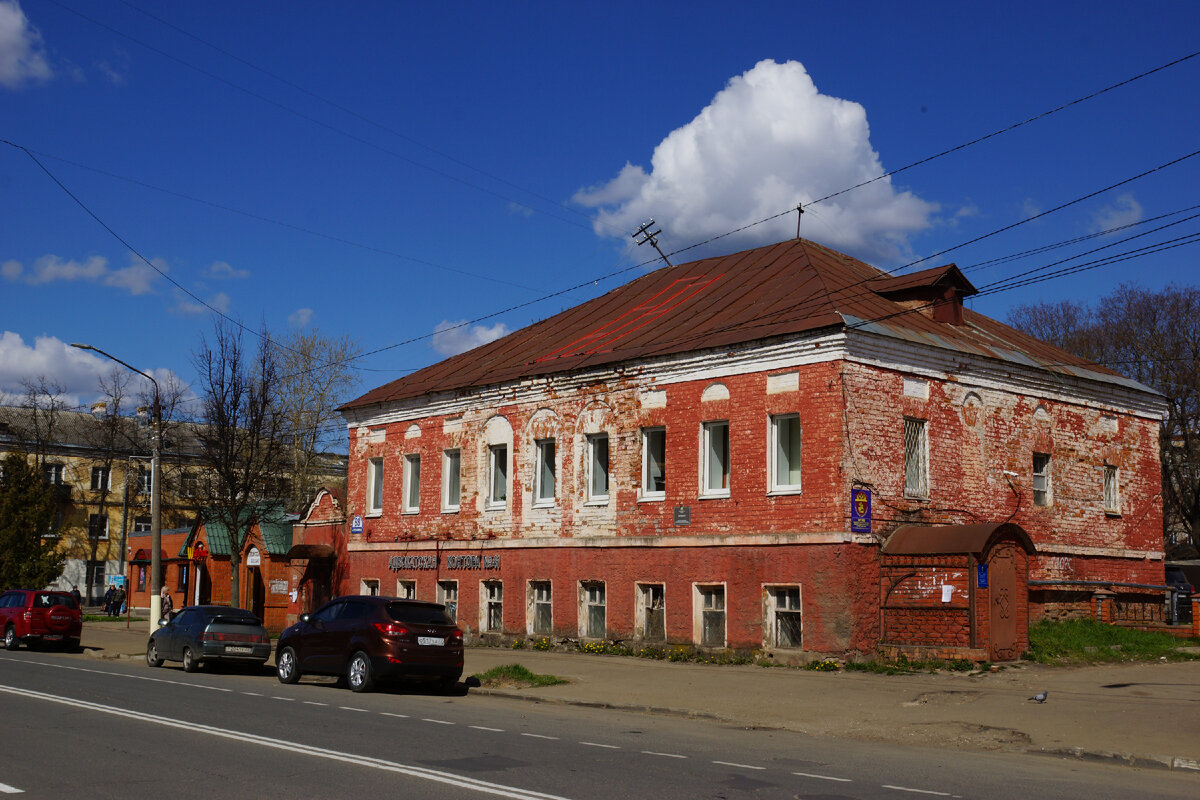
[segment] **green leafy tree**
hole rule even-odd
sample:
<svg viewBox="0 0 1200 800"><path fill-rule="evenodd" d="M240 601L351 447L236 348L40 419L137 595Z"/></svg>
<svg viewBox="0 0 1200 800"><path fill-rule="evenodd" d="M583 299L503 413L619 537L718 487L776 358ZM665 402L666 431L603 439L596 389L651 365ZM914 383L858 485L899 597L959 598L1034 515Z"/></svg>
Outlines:
<svg viewBox="0 0 1200 800"><path fill-rule="evenodd" d="M24 454L13 452L3 459L3 476L0 480L0 588L43 588L53 581L62 573L63 557L56 547L57 538L49 535L53 532L61 503L60 492L68 487L49 486L40 471L34 468Z"/></svg>

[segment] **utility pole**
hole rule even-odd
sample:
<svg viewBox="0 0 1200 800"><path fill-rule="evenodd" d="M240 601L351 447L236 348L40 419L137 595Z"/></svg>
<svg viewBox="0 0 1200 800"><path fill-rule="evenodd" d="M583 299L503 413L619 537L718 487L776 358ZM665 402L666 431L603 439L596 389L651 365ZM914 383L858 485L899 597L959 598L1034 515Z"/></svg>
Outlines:
<svg viewBox="0 0 1200 800"><path fill-rule="evenodd" d="M669 266L673 266L660 248L657 241L657 237L662 233L661 229L651 232L648 229L655 225L655 220L652 218L641 224L635 232L631 236L639 247L648 242L652 245L662 259Z"/></svg>

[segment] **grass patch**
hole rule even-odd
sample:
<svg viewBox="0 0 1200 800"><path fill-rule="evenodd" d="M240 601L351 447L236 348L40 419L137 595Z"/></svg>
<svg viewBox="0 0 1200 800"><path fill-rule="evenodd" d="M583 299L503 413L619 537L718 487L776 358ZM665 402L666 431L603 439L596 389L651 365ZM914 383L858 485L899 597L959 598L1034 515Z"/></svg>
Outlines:
<svg viewBox="0 0 1200 800"><path fill-rule="evenodd" d="M1056 665L1155 660L1190 660L1198 658L1195 654L1179 652L1180 645L1196 645L1196 640L1180 639L1169 634L1125 628L1106 624L1088 618L1059 621L1042 620L1029 627L1030 648L1025 658L1039 663Z"/></svg>
<svg viewBox="0 0 1200 800"><path fill-rule="evenodd" d="M125 616L111 616L99 614L85 614L81 617L83 622L114 622L125 621ZM144 618L137 616L133 616L129 618L129 622L145 622L149 618Z"/></svg>
<svg viewBox="0 0 1200 800"><path fill-rule="evenodd" d="M863 662L852 662L844 664L842 668L848 671L893 675L922 673L987 671L991 665L987 663L980 664L968 659L938 660L910 660L902 657L893 661L884 661L878 660Z"/></svg>
<svg viewBox="0 0 1200 800"><path fill-rule="evenodd" d="M481 686L496 688L522 688L563 684L569 681L552 675L538 674L519 664L509 664L495 667L485 672L474 675L480 682Z"/></svg>

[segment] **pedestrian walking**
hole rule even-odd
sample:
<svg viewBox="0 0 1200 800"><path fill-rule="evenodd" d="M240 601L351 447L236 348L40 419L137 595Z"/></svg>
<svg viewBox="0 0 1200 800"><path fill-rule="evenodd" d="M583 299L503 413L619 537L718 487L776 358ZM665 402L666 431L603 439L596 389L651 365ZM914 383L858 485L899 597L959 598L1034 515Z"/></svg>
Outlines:
<svg viewBox="0 0 1200 800"><path fill-rule="evenodd" d="M82 603L81 594L77 586L78 585L73 585L70 593L75 598L76 606L82 609Z"/></svg>
<svg viewBox="0 0 1200 800"><path fill-rule="evenodd" d="M160 592L161 602L161 613L165 618L173 609L173 601L172 596L167 586L164 584Z"/></svg>
<svg viewBox="0 0 1200 800"><path fill-rule="evenodd" d="M113 611L114 615L120 615L124 610L126 599L126 593L123 586L118 586L113 597Z"/></svg>
<svg viewBox="0 0 1200 800"><path fill-rule="evenodd" d="M107 617L112 615L112 607L115 591L114 587L110 585L104 595L104 613Z"/></svg>

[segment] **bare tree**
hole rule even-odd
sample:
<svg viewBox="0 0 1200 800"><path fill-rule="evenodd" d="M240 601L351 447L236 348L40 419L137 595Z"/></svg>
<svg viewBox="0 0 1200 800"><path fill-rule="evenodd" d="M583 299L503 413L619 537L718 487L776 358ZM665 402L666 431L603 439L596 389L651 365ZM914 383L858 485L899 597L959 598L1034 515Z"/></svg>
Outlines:
<svg viewBox="0 0 1200 800"><path fill-rule="evenodd" d="M1168 411L1160 436L1166 533L1178 532L1186 536L1194 548L1200 549L1200 288L1171 285L1156 292L1125 283L1093 307L1073 302L1035 304L1016 307L1009 315L1009 323L1034 336L1149 385L1167 397Z"/></svg>
<svg viewBox="0 0 1200 800"><path fill-rule="evenodd" d="M274 485L284 466L286 452L282 437L284 422L278 403L278 365L264 331L257 351L249 352L245 347L241 329L222 320L216 320L211 342L204 336L194 358L202 407L201 424L196 429L206 467L198 486L206 521L223 525L230 538L231 568L231 605L241 605L239 578L241 548L256 517L263 522L263 516L276 512L264 502L268 488Z"/></svg>
<svg viewBox="0 0 1200 800"><path fill-rule="evenodd" d="M290 458L291 509L298 510L311 499L318 482L313 463L318 454L344 441L344 428L336 424L341 420L336 411L341 399L350 397L359 380L354 365L361 352L359 345L347 336L330 338L314 328L299 330L278 338L279 394Z"/></svg>

